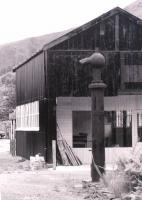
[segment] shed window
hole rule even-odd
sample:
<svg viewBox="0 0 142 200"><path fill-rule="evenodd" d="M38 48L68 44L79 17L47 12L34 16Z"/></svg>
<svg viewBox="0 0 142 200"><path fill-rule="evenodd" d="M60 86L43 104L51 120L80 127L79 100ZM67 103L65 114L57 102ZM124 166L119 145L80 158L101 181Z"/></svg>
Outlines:
<svg viewBox="0 0 142 200"><path fill-rule="evenodd" d="M91 139L91 112L87 111L73 111L73 116L72 114L73 118L73 147L76 148L87 148L91 147L92 142Z"/></svg>
<svg viewBox="0 0 142 200"><path fill-rule="evenodd" d="M123 111L105 111L105 146L108 147L131 147L132 145L132 114L131 110L127 111L125 110L121 110Z"/></svg>
<svg viewBox="0 0 142 200"><path fill-rule="evenodd" d="M104 121L105 135L105 146L108 147L131 147L132 145L132 114L131 110L129 111L123 110L121 111L105 111ZM73 147L76 148L90 148L92 145L91 123L91 112L89 111L73 111Z"/></svg>
<svg viewBox="0 0 142 200"><path fill-rule="evenodd" d="M39 102L37 101L34 102L22 105L16 107L16 130L29 131L39 131Z"/></svg>

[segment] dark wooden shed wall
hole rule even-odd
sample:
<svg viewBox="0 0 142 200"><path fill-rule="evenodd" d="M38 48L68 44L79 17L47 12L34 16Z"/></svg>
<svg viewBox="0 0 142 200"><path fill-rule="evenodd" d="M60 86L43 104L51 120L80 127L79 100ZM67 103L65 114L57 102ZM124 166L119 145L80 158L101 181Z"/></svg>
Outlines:
<svg viewBox="0 0 142 200"><path fill-rule="evenodd" d="M19 105L23 104L37 100L44 98L44 88L45 82L44 63L44 53L41 53L26 63L16 71L16 87L17 101L17 105Z"/></svg>
<svg viewBox="0 0 142 200"><path fill-rule="evenodd" d="M53 98L61 96L90 96L90 92L88 86L92 79L92 70L91 66L87 65L82 66L79 62L80 59L91 55L95 51L89 51L91 50L86 51L68 50L62 51L64 50L53 50L47 52L48 56L48 74L47 78L50 84L48 84L48 95ZM103 51L106 59L106 64L102 72L102 80L107 84L107 88L105 90L105 96L114 96L119 94L123 92L128 92L132 94L138 94L142 93L142 51L123 51L119 52L111 51Z"/></svg>
<svg viewBox="0 0 142 200"><path fill-rule="evenodd" d="M88 65L82 66L79 62L80 59L89 56L94 52L92 51L49 51L48 54L48 72L49 76L47 77L49 82L48 88L49 96L55 97L62 96L90 96L90 92L88 88L88 86L92 79L92 69L90 65ZM106 65L103 71L102 76L103 79L107 85L106 95L108 96L112 96L117 94L117 92L120 87L120 64L119 59L120 61L119 53L113 53L105 52L106 61Z"/></svg>
<svg viewBox="0 0 142 200"><path fill-rule="evenodd" d="M89 50L87 49L93 50L97 47L98 47L102 50L115 50L115 17L110 17L110 18L94 25L88 29L76 34L75 36L69 35L69 39L59 44L52 48L53 49L62 49L66 50L68 49Z"/></svg>
<svg viewBox="0 0 142 200"><path fill-rule="evenodd" d="M141 50L142 48L142 25L141 25L135 21L134 21L129 17L124 16L124 14L120 14L119 17L119 40L120 42L119 46L120 50Z"/></svg>

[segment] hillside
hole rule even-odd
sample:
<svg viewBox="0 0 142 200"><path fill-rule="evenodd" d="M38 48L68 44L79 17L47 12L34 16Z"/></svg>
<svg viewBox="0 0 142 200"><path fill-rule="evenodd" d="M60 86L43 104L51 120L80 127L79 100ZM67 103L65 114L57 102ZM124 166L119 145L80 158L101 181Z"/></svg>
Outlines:
<svg viewBox="0 0 142 200"><path fill-rule="evenodd" d="M125 10L140 18L142 19L142 0L137 0L135 1L131 4L126 7Z"/></svg>
<svg viewBox="0 0 142 200"><path fill-rule="evenodd" d="M38 37L29 38L24 40L19 41L0 46L0 75L4 74L9 71L12 70L13 67L24 61L42 48L44 44L48 43L61 36L69 31L68 29L67 31L65 31L54 33L49 34Z"/></svg>

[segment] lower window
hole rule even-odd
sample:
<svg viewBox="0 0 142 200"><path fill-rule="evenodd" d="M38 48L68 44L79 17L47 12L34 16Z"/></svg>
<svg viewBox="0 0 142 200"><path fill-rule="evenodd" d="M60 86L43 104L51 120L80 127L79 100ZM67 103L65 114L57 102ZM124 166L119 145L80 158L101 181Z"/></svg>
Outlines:
<svg viewBox="0 0 142 200"><path fill-rule="evenodd" d="M72 115L73 119L73 147L78 148L87 148L91 147L91 142L92 144L91 137L91 112L87 111L73 111Z"/></svg>
<svg viewBox="0 0 142 200"><path fill-rule="evenodd" d="M132 145L132 116L131 111L105 111L104 117L105 139L105 146L108 147L131 147ZM72 115L73 119L73 147L76 148L88 148L92 147L92 142L91 123L91 112L89 111L73 111Z"/></svg>
<svg viewBox="0 0 142 200"><path fill-rule="evenodd" d="M126 111L122 110L124 111L105 111L105 146L108 147L131 147L132 145L132 115L131 111Z"/></svg>

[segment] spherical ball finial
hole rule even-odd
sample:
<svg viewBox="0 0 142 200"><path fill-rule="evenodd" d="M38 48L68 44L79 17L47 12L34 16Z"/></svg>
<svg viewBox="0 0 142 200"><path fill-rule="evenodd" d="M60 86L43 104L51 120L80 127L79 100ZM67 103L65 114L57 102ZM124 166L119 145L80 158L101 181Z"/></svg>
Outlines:
<svg viewBox="0 0 142 200"><path fill-rule="evenodd" d="M99 52L96 52L92 54L89 58L89 62L93 67L100 68L104 67L105 63L105 59L104 55Z"/></svg>

